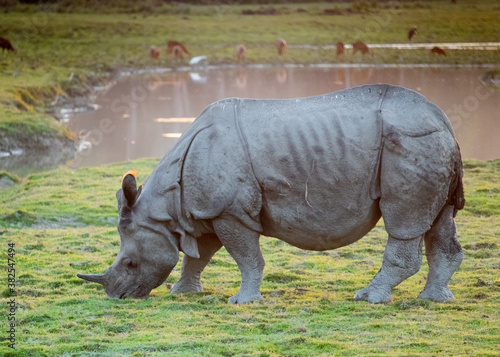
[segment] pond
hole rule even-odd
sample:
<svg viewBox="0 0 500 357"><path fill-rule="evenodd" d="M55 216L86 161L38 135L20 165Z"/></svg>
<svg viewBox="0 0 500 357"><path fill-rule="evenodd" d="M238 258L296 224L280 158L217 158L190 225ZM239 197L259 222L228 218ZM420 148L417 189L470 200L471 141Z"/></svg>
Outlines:
<svg viewBox="0 0 500 357"><path fill-rule="evenodd" d="M463 158L485 160L500 158L500 90L491 85L491 68L466 67L390 66L381 67L316 65L312 66L256 66L202 69L196 72L187 69L161 73L122 77L118 82L98 95L91 107L97 109L73 114L67 118L69 128L80 136L80 151L69 165L73 167L94 166L114 162L147 157L163 157L203 108L214 101L229 97L268 98L290 98L316 95L370 83L386 83L403 86L418 91L442 109L449 117L462 151Z"/></svg>
<svg viewBox="0 0 500 357"><path fill-rule="evenodd" d="M414 89L439 106L449 117L462 150L463 157L484 160L500 158L500 92L488 84L487 68L365 67L333 67L325 66L303 67L280 67L213 69L198 72L178 71L161 74L151 74L123 79L98 98L96 103L99 109L75 115L69 122L69 127L80 134L85 143L74 162L73 166L90 166L145 157L162 157L205 106L217 100L230 97L267 98L290 98L316 95L370 83L388 83Z"/></svg>

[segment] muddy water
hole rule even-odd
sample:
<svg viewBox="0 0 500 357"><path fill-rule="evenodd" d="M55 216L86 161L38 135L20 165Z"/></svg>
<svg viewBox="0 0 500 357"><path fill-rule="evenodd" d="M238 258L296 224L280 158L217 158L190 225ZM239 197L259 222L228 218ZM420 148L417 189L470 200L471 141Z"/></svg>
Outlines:
<svg viewBox="0 0 500 357"><path fill-rule="evenodd" d="M72 166L90 166L145 157L162 157L171 147L205 106L217 100L229 97L272 98L288 98L317 95L369 83L387 83L404 86L418 91L445 111L451 120L464 157L484 160L500 158L500 92L482 81L488 69L472 68L349 68L297 67L293 68L275 67L271 68L226 69L222 70L213 69L197 72L182 71L123 79L97 99L98 110L78 114L71 118L68 125L82 137L81 151L74 160Z"/></svg>

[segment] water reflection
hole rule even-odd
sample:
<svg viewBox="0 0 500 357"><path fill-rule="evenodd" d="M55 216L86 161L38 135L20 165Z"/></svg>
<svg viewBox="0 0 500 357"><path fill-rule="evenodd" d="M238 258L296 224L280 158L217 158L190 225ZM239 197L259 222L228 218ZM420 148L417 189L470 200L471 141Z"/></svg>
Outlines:
<svg viewBox="0 0 500 357"><path fill-rule="evenodd" d="M240 69L236 71L236 80L235 82L237 87L241 89L242 89L246 88L247 84L247 77L248 79L247 71L244 69Z"/></svg>
<svg viewBox="0 0 500 357"><path fill-rule="evenodd" d="M79 154L74 162L74 166L85 166L145 157L162 157L205 106L217 100L229 97L270 98L290 98L317 95L368 83L387 83L404 86L419 91L446 112L452 123L465 158L491 159L500 157L500 93L480 82L487 70L470 68L377 68L373 67L355 68L279 68L238 68L222 70L207 70L196 72L176 72L125 79L119 82L98 99L99 109L93 112L79 113L70 121L69 127L76 132L83 130L92 133L89 140L92 144L91 148Z"/></svg>
<svg viewBox="0 0 500 357"><path fill-rule="evenodd" d="M287 70L283 68L281 69L276 71L276 81L281 84L285 83L287 80Z"/></svg>

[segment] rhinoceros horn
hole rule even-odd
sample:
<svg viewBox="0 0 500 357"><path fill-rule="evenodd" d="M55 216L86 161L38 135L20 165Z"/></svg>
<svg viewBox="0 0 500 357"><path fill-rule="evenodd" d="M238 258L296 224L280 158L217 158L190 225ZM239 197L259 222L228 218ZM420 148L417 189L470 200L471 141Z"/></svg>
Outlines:
<svg viewBox="0 0 500 357"><path fill-rule="evenodd" d="M98 283L103 285L105 284L107 279L106 278L105 274L87 274L89 275L81 274L77 274L78 277L85 280Z"/></svg>

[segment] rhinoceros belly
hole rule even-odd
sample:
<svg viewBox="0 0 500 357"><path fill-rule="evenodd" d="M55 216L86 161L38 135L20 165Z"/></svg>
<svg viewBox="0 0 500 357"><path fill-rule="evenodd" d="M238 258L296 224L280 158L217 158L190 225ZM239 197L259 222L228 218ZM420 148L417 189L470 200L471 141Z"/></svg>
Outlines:
<svg viewBox="0 0 500 357"><path fill-rule="evenodd" d="M380 218L380 210L377 203L374 203L361 214L341 215L335 212L325 212L321 215L313 216L313 213L297 210L296 212L284 211L277 212L277 206L279 206L279 202L276 201L272 202L267 202L261 216L261 220L263 227L263 234L267 236L277 238L302 249L313 250L328 250L338 248L352 243L358 240L367 234L375 225ZM321 216L324 221L318 221Z"/></svg>
<svg viewBox="0 0 500 357"><path fill-rule="evenodd" d="M380 217L377 194L378 180L377 174L381 139L380 124L376 119L377 96L350 98L339 95L275 102L268 106L266 102L243 102L240 111L242 130L245 134L251 163L262 192L262 204L261 221L265 235L272 236L304 249L320 250L333 249L356 241L372 229ZM349 108L355 98L357 102L357 112ZM261 106L256 111L254 105Z"/></svg>

